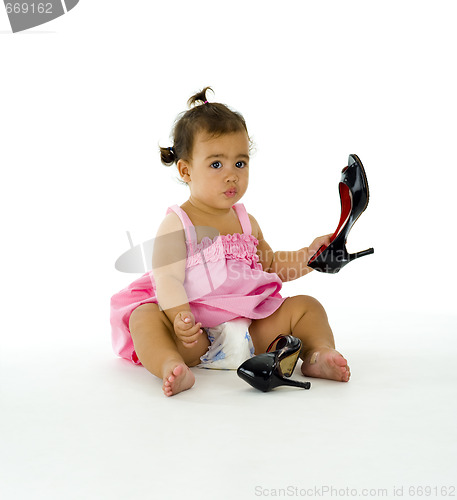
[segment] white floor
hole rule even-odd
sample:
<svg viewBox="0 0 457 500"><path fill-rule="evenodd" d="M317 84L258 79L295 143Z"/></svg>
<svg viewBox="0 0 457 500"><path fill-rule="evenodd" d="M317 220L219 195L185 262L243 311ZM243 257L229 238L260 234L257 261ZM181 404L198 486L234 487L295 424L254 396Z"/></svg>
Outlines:
<svg viewBox="0 0 457 500"><path fill-rule="evenodd" d="M332 327L339 330L338 347L349 360L353 376L348 384L312 379L312 389L279 388L267 394L254 390L231 372L193 369L198 379L193 389L170 399L162 396L161 382L143 369L112 356L106 337L89 352L83 344L59 350L58 346L46 352L34 347L23 352L3 352L1 367L1 499L153 499L157 498L248 499L262 497L381 498L408 497L421 486L433 498L456 495L457 429L456 317L360 314L355 320L340 312L332 316Z"/></svg>

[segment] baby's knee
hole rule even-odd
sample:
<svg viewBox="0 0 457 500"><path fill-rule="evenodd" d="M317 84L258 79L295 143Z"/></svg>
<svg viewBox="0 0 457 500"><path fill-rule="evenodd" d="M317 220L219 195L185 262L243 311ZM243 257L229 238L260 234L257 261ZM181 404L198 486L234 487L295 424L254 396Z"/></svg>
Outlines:
<svg viewBox="0 0 457 500"><path fill-rule="evenodd" d="M306 305L309 307L323 308L322 304L315 298L311 296L306 295L302 295L303 299Z"/></svg>
<svg viewBox="0 0 457 500"><path fill-rule="evenodd" d="M130 332L137 330L139 326L148 325L152 324L158 320L165 321L166 317L164 312L159 308L158 304L154 303L147 303L139 306L134 309L130 316L129 321L129 328Z"/></svg>
<svg viewBox="0 0 457 500"><path fill-rule="evenodd" d="M294 300L294 309L297 314L303 315L309 312L322 311L326 312L323 306L316 298L308 295L298 295L292 298L296 300Z"/></svg>
<svg viewBox="0 0 457 500"><path fill-rule="evenodd" d="M310 313L313 317L317 313L319 316L326 315L325 309L319 301L313 297L309 295L297 295L294 297L290 297L291 301L292 310L290 316L290 321L292 330L302 318L307 317Z"/></svg>

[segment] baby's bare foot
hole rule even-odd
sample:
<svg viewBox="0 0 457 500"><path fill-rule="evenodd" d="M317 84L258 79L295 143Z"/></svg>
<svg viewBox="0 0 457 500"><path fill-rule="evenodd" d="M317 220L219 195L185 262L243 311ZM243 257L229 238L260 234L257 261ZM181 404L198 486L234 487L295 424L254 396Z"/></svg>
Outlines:
<svg viewBox="0 0 457 500"><path fill-rule="evenodd" d="M164 371L165 375L163 379L163 387L162 387L164 394L168 397L176 394L185 390L190 389L194 385L195 381L195 377L187 365L183 363L178 363L180 364L175 365L170 365L170 369Z"/></svg>
<svg viewBox="0 0 457 500"><path fill-rule="evenodd" d="M305 358L302 364L301 370L304 376L335 380L345 382L349 381L350 375L350 370L346 360L340 353L333 349L325 347L312 351L310 355Z"/></svg>

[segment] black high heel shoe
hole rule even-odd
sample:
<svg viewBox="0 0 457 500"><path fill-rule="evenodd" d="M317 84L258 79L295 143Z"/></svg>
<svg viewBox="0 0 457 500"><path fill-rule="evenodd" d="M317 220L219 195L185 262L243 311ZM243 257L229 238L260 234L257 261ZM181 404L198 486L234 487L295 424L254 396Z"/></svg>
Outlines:
<svg viewBox="0 0 457 500"><path fill-rule="evenodd" d="M311 258L308 262L308 266L318 271L326 273L336 273L348 263L360 257L375 253L373 248L352 254L347 253L346 242L348 234L354 224L367 207L369 200L369 190L365 170L360 160L356 154L350 154L348 161L348 166L343 169L339 189L341 205L341 217L337 228L331 238L328 246L323 245L319 249Z"/></svg>
<svg viewBox="0 0 457 500"><path fill-rule="evenodd" d="M287 336L279 335L272 342L267 349L266 353L257 355L247 360L237 368L237 375L253 387L264 392L269 391L278 386L285 385L298 387L309 389L311 385L310 382L300 382L295 380L289 379L293 372L297 363L301 348L301 340L290 335ZM277 342L276 350L270 353L271 349L275 342Z"/></svg>

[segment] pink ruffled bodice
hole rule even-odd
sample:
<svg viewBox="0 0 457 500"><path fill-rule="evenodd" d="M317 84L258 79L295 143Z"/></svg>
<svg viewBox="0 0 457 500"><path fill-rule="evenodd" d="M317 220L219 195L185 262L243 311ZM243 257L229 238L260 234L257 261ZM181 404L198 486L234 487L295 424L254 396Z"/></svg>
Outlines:
<svg viewBox="0 0 457 500"><path fill-rule="evenodd" d="M257 251L258 240L251 234L244 234L236 233L234 234L220 235L212 239L205 236L197 246L186 240L187 256L186 269L203 263L216 262L222 259L235 260L248 264L251 269L262 270L262 266L259 262L259 257Z"/></svg>

